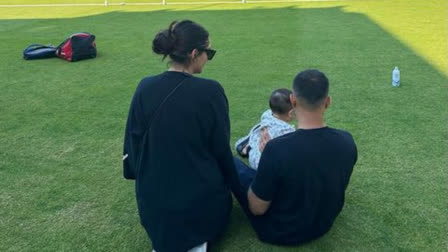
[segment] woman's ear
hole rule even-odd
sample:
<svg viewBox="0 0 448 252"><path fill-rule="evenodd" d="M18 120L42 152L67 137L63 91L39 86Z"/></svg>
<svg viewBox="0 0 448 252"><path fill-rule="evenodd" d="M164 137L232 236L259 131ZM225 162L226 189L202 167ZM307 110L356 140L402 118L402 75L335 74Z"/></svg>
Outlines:
<svg viewBox="0 0 448 252"><path fill-rule="evenodd" d="M192 59L192 60L198 57L199 55L199 51L197 49L193 49L190 54L190 59Z"/></svg>

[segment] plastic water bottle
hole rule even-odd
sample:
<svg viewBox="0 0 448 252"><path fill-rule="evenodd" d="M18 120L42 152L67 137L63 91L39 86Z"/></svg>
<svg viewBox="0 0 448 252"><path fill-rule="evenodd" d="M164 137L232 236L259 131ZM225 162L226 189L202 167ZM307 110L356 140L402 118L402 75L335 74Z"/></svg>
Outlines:
<svg viewBox="0 0 448 252"><path fill-rule="evenodd" d="M399 87L400 85L400 72L397 66L396 66L393 71L392 74L392 86L395 87Z"/></svg>

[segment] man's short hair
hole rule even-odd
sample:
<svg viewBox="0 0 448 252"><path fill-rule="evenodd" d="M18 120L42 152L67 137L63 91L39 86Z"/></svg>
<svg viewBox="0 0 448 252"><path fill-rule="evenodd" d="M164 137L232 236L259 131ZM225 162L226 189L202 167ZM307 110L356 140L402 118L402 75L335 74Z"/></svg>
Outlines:
<svg viewBox="0 0 448 252"><path fill-rule="evenodd" d="M282 115L287 113L292 109L292 105L290 100L290 96L293 92L285 88L281 88L281 89L274 90L271 94L269 102L269 105L273 113L278 114L282 114Z"/></svg>
<svg viewBox="0 0 448 252"><path fill-rule="evenodd" d="M311 110L314 110L321 106L325 99L328 95L329 87L329 82L325 74L317 70L313 69L309 69L299 73L295 78L293 84L294 95L298 98L302 105Z"/></svg>

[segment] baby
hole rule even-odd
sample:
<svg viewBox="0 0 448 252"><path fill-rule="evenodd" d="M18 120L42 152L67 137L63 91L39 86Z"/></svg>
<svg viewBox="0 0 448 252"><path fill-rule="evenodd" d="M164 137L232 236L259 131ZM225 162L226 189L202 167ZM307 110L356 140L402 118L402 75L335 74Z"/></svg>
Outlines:
<svg viewBox="0 0 448 252"><path fill-rule="evenodd" d="M261 156L261 153L258 146L261 138L260 133L263 128L267 129L271 139L296 131L294 127L287 122L289 122L294 119L295 114L290 99L291 91L287 89L283 88L282 89L278 89L272 92L269 102L270 109L266 111L262 114L260 122L251 129L248 135L238 140L235 145L238 154L243 157L248 157L249 161L249 166L257 171L259 161Z"/></svg>

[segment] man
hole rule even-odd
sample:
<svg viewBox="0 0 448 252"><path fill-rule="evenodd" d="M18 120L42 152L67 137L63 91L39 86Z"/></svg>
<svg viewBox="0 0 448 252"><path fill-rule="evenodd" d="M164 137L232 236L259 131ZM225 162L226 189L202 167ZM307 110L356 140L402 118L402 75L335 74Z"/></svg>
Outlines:
<svg viewBox="0 0 448 252"><path fill-rule="evenodd" d="M298 131L270 140L266 130L262 134L264 139L259 146L263 151L258 170L252 177L253 181L250 186L242 184L243 189L247 189L247 196L238 199L249 218L260 240L270 243L284 245L297 245L320 237L330 229L335 219L343 208L345 192L354 166L357 160L357 151L355 143L350 133L326 126L324 119L324 113L331 103L331 99L328 95L329 82L326 76L318 70L307 70L300 73L295 77L293 85L293 93L290 98L295 110L298 121ZM248 168L240 161L235 158L236 168L240 176L247 173L240 171ZM240 180L246 181L247 177Z"/></svg>

